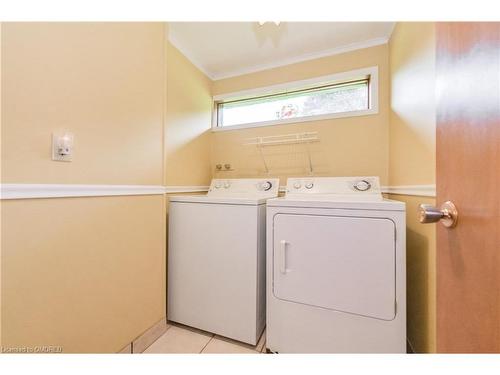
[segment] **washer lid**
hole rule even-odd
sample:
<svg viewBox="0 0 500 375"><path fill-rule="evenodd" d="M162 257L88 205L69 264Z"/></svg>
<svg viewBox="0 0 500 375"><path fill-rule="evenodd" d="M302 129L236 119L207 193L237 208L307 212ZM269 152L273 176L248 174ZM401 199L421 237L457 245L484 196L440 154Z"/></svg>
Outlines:
<svg viewBox="0 0 500 375"><path fill-rule="evenodd" d="M213 179L210 186L207 194L201 195L193 195L169 196L171 202L184 202L214 204L227 204L250 205L255 205L264 204L267 199L277 197L279 188L279 179L261 178L257 179Z"/></svg>
<svg viewBox="0 0 500 375"><path fill-rule="evenodd" d="M206 194L202 195L185 195L169 196L170 202L198 203L211 204L221 204L244 205L258 205L265 204L268 199L269 198L265 198L253 196L240 196L224 197L210 196Z"/></svg>

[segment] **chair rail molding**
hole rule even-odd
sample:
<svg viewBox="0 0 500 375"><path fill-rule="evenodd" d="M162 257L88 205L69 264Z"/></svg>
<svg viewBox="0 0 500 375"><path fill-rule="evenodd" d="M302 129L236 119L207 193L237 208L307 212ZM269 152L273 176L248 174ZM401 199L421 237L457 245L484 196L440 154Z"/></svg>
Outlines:
<svg viewBox="0 0 500 375"><path fill-rule="evenodd" d="M151 185L108 185L64 184L0 184L0 199L4 200L17 199L54 198L73 197L87 197L110 196L149 195L157 195L177 193L206 192L209 187L204 185L198 186L173 186Z"/></svg>
<svg viewBox="0 0 500 375"><path fill-rule="evenodd" d="M436 184L430 184L428 185L409 185L387 186L382 186L381 189L383 193L398 195L420 196L431 197L436 197Z"/></svg>

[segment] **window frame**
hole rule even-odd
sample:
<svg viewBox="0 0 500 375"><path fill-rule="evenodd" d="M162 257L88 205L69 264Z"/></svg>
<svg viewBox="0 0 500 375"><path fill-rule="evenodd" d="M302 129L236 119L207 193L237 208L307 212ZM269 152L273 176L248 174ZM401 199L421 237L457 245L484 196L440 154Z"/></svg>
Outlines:
<svg viewBox="0 0 500 375"><path fill-rule="evenodd" d="M368 67L309 79L262 87L219 95L213 96L212 102L212 131L216 132L277 125L291 124L330 119L353 117L378 114L378 66ZM368 78L368 109L363 110L333 113L329 114L298 117L294 118L273 120L224 126L218 126L218 104L225 101L230 101L253 98L263 96L283 93L317 87L324 85L342 84L351 81L360 80Z"/></svg>

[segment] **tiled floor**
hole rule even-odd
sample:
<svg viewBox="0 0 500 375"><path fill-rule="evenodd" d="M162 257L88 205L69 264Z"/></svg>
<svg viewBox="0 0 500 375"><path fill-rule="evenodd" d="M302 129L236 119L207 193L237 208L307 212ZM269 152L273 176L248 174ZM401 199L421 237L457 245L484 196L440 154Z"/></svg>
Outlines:
<svg viewBox="0 0 500 375"><path fill-rule="evenodd" d="M167 331L156 341L143 352L146 353L188 353L233 354L254 354L265 353L265 330L257 345L253 346L232 340L192 328L172 323L167 324Z"/></svg>

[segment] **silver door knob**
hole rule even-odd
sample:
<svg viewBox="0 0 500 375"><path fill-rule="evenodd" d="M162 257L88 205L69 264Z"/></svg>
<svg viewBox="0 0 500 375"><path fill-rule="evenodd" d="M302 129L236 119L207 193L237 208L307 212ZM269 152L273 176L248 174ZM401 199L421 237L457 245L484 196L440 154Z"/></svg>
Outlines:
<svg viewBox="0 0 500 375"><path fill-rule="evenodd" d="M445 227L450 228L455 227L457 223L458 219L458 212L455 205L450 201L444 203L438 208L428 204L421 204L419 207L419 219L420 223L434 223L440 221Z"/></svg>

